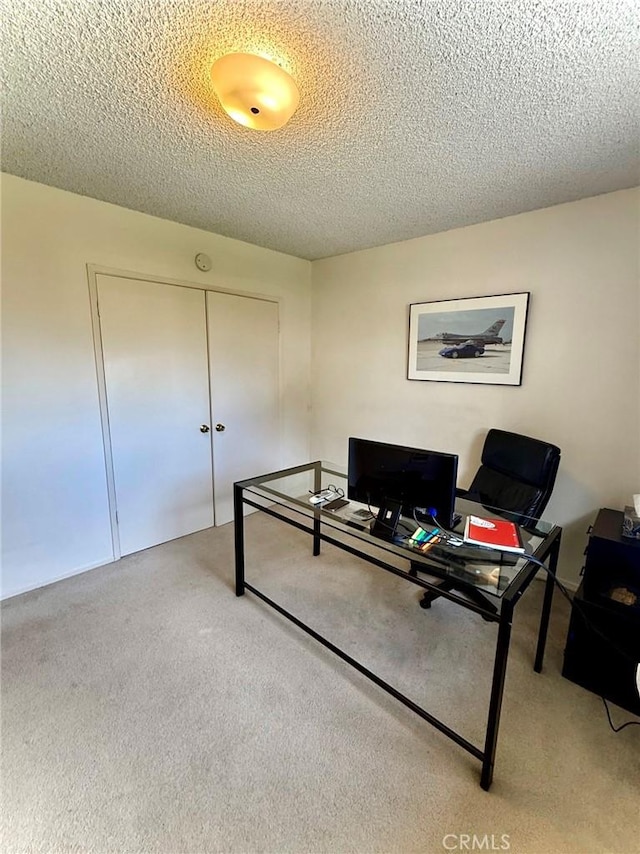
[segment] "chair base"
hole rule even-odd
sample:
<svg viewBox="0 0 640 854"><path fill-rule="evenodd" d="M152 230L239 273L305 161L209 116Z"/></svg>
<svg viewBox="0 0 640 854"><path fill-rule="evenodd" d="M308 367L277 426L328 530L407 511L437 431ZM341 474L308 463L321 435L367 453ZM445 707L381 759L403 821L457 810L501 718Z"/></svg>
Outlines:
<svg viewBox="0 0 640 854"><path fill-rule="evenodd" d="M454 582L446 581L442 581L438 586L441 590L446 591L456 590L471 601L494 614L498 611L498 607L491 602L479 591L475 589L465 587L461 589ZM422 609L430 609L432 604L441 594L436 591L429 590L424 592L419 604ZM482 615L485 620L490 621L489 617Z"/></svg>

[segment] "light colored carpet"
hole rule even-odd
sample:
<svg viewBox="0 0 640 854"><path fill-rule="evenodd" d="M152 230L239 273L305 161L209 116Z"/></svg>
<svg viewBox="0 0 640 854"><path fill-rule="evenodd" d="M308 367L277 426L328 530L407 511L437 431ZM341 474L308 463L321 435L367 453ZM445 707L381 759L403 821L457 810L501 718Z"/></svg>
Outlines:
<svg viewBox="0 0 640 854"><path fill-rule="evenodd" d="M560 676L568 618L568 603L556 595L544 673L532 672L542 584L535 582L516 609L494 783L489 794L479 788L480 763L249 593L237 599L233 591L233 533L231 525L195 534L6 602L2 612L3 852L161 852L165 854L212 852L432 852L451 850L507 850L524 854L637 851L640 828L640 730L632 726L615 735L608 726L601 700ZM419 590L403 581L325 545L319 559L310 556L310 538L259 514L247 520L247 577L415 699L481 746L496 627L441 599L427 612L418 607ZM617 722L631 716L612 706Z"/></svg>

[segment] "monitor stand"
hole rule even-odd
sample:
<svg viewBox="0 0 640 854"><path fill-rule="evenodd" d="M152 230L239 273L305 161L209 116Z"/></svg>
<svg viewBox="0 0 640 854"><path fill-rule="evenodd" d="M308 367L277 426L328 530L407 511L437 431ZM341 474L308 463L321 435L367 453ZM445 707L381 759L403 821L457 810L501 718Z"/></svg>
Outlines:
<svg viewBox="0 0 640 854"><path fill-rule="evenodd" d="M397 501L389 500L382 503L376 518L371 529L371 534L384 540L393 541L396 533L396 529L401 515L402 503Z"/></svg>

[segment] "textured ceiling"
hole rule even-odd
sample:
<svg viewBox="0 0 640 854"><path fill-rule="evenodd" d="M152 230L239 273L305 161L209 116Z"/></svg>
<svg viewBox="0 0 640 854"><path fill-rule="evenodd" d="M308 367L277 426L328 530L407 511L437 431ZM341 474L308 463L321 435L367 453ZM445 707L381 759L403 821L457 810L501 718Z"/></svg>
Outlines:
<svg viewBox="0 0 640 854"><path fill-rule="evenodd" d="M640 184L639 11L633 0L293 0L0 0L4 65L2 169L13 174L312 260L444 230ZM288 126L274 133L255 132L235 124L223 113L210 87L209 68L218 57L232 51L268 53L292 73L301 89L301 105Z"/></svg>

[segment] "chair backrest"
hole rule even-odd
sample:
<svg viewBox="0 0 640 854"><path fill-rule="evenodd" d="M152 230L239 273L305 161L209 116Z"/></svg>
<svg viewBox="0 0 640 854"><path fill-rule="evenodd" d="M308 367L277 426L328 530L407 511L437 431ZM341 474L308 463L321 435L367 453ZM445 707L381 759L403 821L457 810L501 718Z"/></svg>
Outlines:
<svg viewBox="0 0 640 854"><path fill-rule="evenodd" d="M485 505L503 509L525 517L539 519L552 493L561 455L560 449L552 444L526 436L497 429L490 429L485 440L480 467L469 488L467 495Z"/></svg>

